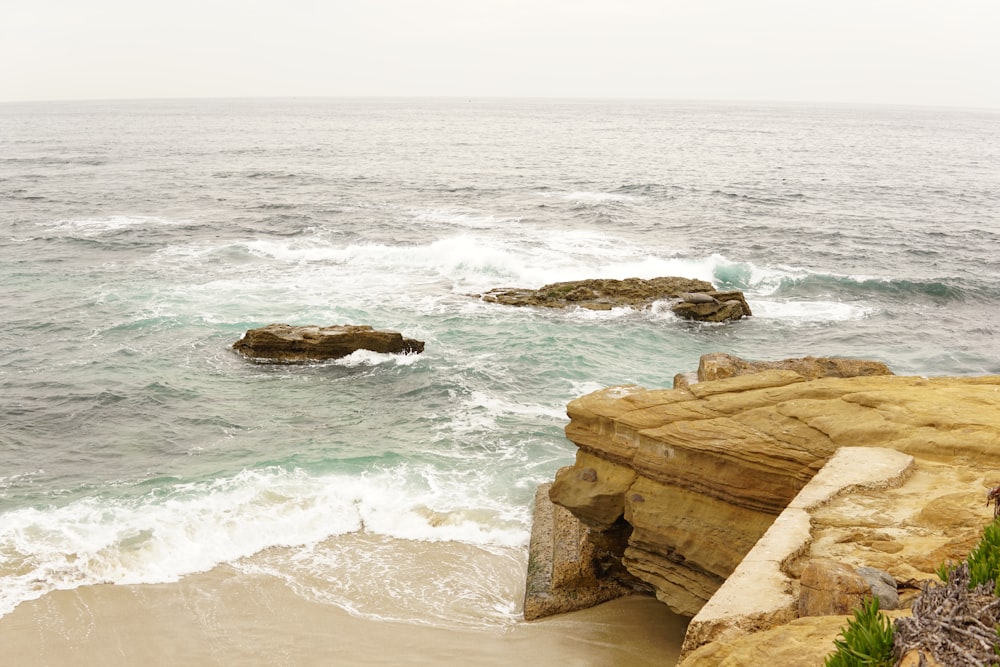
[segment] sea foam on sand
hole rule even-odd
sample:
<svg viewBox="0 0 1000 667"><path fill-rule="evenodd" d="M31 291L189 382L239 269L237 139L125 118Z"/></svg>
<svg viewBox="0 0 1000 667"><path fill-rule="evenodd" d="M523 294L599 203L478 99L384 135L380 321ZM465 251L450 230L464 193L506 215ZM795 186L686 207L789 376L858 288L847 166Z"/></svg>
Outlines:
<svg viewBox="0 0 1000 667"><path fill-rule="evenodd" d="M653 598L625 598L592 609L532 623L520 623L504 628L453 628L373 620L350 615L338 607L302 598L277 578L221 566L209 572L189 576L173 584L97 585L56 592L23 604L0 620L0 639L6 664L17 665L300 665L420 665L507 666L511 664L561 665L565 667L615 666L634 667L671 665L676 661L686 622Z"/></svg>

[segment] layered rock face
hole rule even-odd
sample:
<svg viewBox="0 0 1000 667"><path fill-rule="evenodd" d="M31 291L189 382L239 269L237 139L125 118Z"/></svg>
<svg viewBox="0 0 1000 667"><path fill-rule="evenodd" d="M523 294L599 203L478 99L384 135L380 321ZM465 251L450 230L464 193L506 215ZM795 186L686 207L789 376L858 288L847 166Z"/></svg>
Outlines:
<svg viewBox="0 0 1000 667"><path fill-rule="evenodd" d="M291 363L342 358L358 350L395 354L404 353L418 353L423 351L424 343L417 340L405 338L398 332L374 330L371 326L356 325L320 326L295 326L284 324L272 324L264 327L248 330L244 337L232 345L232 349L249 358L259 361Z"/></svg>
<svg viewBox="0 0 1000 667"><path fill-rule="evenodd" d="M846 622L846 610L859 606L861 598L874 595L894 606L897 599L903 609L888 614L893 617L910 615L910 604L923 606L926 593L917 598L922 582L939 583L935 570L941 563L962 561L977 543L994 513L984 500L998 480L999 455L974 452L936 461L886 448L842 447L784 510L713 597L689 623L683 647L682 667L713 667L721 665L767 664L771 667L797 667L803 664L820 664L833 649L833 641ZM976 402L966 406L966 413L980 413L980 419L964 425L966 430L996 430L996 405ZM941 612L937 620L962 618L954 627L959 644L974 635L961 635L968 619L951 600L946 608L938 607L941 597L928 606ZM911 634L900 648L926 647ZM928 638L931 645L943 635L937 631ZM913 667L940 663L920 662L918 655ZM939 664L956 664L946 658Z"/></svg>
<svg viewBox="0 0 1000 667"><path fill-rule="evenodd" d="M597 279L553 283L538 289L498 288L478 296L486 301L507 305L558 308L576 307L594 310L609 310L615 307L645 308L658 301L670 301L672 311L680 317L699 321L718 322L740 319L752 313L741 291L717 291L713 285L705 281L676 277L660 277L651 279L630 278L625 280Z"/></svg>
<svg viewBox="0 0 1000 667"><path fill-rule="evenodd" d="M657 597L679 613L693 617L726 580L787 505L841 447L888 448L918 459L917 471L962 460L973 465L1000 464L1000 377L960 378L926 378L877 375L808 378L793 370L768 370L663 390L621 387L592 393L569 403L567 437L579 446L575 465L560 471L549 493L552 501L568 509L593 531L620 530L622 520L631 528L621 561L630 573L655 588ZM939 561L893 569L891 553L871 564L892 572L895 577L931 576ZM818 555L845 559L832 548ZM881 531L881 539L890 541L891 531ZM850 535L838 537L842 544L851 542Z"/></svg>

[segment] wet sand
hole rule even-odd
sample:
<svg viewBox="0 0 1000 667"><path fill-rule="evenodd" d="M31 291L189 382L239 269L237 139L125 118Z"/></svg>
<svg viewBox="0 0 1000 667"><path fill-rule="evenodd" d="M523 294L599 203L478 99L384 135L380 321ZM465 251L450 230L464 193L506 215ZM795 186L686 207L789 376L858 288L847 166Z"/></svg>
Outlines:
<svg viewBox="0 0 1000 667"><path fill-rule="evenodd" d="M562 667L662 667L675 664L686 622L651 598L626 598L593 609L530 623L520 622L505 627L457 628L375 620L353 616L336 606L302 598L276 577L242 572L225 566L168 584L144 585L97 585L56 592L22 604L0 620L0 654L5 665L294 665L345 665L349 666L434 665L508 666L512 664L555 665Z"/></svg>

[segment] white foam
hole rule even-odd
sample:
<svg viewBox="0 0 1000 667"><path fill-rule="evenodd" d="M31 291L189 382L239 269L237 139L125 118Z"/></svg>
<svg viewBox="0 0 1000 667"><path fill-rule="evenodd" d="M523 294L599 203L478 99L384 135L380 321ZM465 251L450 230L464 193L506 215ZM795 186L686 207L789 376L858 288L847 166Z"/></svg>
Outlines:
<svg viewBox="0 0 1000 667"><path fill-rule="evenodd" d="M484 409L491 415L509 415L534 416L561 420L565 419L565 409L561 406L557 407L528 403L515 403L481 391L473 391L464 404L461 413L479 408Z"/></svg>
<svg viewBox="0 0 1000 667"><path fill-rule="evenodd" d="M651 319L662 321L673 321L678 319L672 309L677 301L661 300L652 303L649 308L648 312Z"/></svg>
<svg viewBox="0 0 1000 667"><path fill-rule="evenodd" d="M538 288L548 283L589 278L650 278L667 275L678 275L711 281L716 267L727 260L717 255L699 258L678 258L673 250L655 251L594 230L557 231L520 225L516 233L499 224L495 232L457 233L414 245L376 243L340 244L319 236L290 239L258 239L247 241L227 241L213 247L200 246L168 248L156 254L154 260L170 271L180 261L186 268L193 257L205 261L214 254L246 253L247 263L230 266L225 276L182 287L201 296L239 293L251 297L260 293L292 292L302 301L328 301L331 293L343 294L345 299L408 299L408 303L438 293L459 294L480 293L496 287ZM363 284L356 277L365 276Z"/></svg>
<svg viewBox="0 0 1000 667"><path fill-rule="evenodd" d="M574 381L570 383L570 395L576 397L581 396L605 389L607 385L591 381Z"/></svg>
<svg viewBox="0 0 1000 667"><path fill-rule="evenodd" d="M45 469L37 469L37 470L6 476L0 476L0 498L5 497L9 489L14 486L25 484L30 484L37 478L45 474Z"/></svg>
<svg viewBox="0 0 1000 667"><path fill-rule="evenodd" d="M236 563L243 572L279 577L300 596L317 602L339 606L354 615L372 619L456 627L510 626L518 621L519 602L522 598L526 556L524 548L470 546L457 543L433 543L386 539L376 535L358 533L342 539L326 541L298 549L269 551Z"/></svg>
<svg viewBox="0 0 1000 667"><path fill-rule="evenodd" d="M366 366L393 365L400 366L409 366L421 360L420 354L400 354L380 353L362 349L328 363L351 368Z"/></svg>
<svg viewBox="0 0 1000 667"><path fill-rule="evenodd" d="M859 320L869 316L874 309L850 303L823 301L778 301L756 300L752 304L752 308L755 318L788 320L794 322L814 322Z"/></svg>
<svg viewBox="0 0 1000 667"><path fill-rule="evenodd" d="M395 538L520 547L526 543L528 519L523 509L486 496L485 483L474 474L443 474L429 467L403 467L356 476L338 475L316 476L277 468L244 472L234 477L201 484L177 484L168 490L137 498L87 498L59 508L26 508L5 513L0 532L0 615L10 612L21 601L37 598L49 591L102 582L127 583L167 582L277 546L311 544L328 537L360 530Z"/></svg>
<svg viewBox="0 0 1000 667"><path fill-rule="evenodd" d="M561 311L569 319L582 322L601 322L617 320L628 317L635 316L639 311L630 307L616 307L606 310L596 310L578 307Z"/></svg>
<svg viewBox="0 0 1000 667"><path fill-rule="evenodd" d="M142 229L160 226L182 224L179 222L155 216L110 216L99 218L85 218L60 220L53 223L39 223L39 225L47 228L53 232L72 235L95 236L131 229Z"/></svg>
<svg viewBox="0 0 1000 667"><path fill-rule="evenodd" d="M770 267L761 267L749 262L750 273L747 288L760 296L767 296L775 293L787 279L801 279L811 274L805 268L783 265L777 265Z"/></svg>

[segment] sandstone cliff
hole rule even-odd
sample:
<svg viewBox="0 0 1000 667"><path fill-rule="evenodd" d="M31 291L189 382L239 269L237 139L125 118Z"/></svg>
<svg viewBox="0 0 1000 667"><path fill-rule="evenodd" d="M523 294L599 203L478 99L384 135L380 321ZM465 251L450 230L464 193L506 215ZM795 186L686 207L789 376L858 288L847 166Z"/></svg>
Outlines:
<svg viewBox="0 0 1000 667"><path fill-rule="evenodd" d="M621 536L622 563L630 574L654 587L657 597L679 613L696 617L689 631L688 664L721 664L697 657L711 651L717 638L730 648L758 637L774 641L765 631L798 617L799 577L812 559L832 559L854 566L872 566L889 572L904 590L931 576L941 560L961 558L976 541L989 514L985 507L985 490L1000 481L1000 377L929 378L870 375L808 379L796 371L776 369L660 390L617 386L571 401L566 434L579 448L575 465L560 471L549 493L552 501L570 510L589 530ZM893 473L870 488L849 483L820 494L802 491L840 448L876 453L876 460L888 460ZM778 551L755 556L768 567L750 572L740 591L712 607L708 619L697 615L801 491L809 498L776 527ZM765 612L749 611L737 599L763 595ZM818 633L813 620L796 619L795 632ZM786 525L798 525L799 535L790 541ZM839 624L816 621L827 634ZM855 467L879 468L869 461Z"/></svg>

